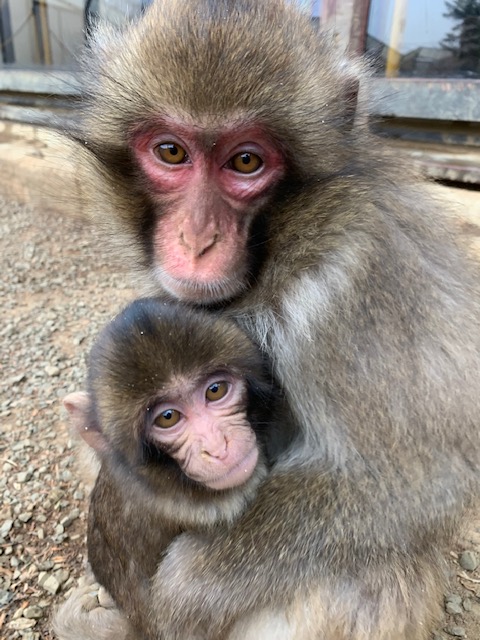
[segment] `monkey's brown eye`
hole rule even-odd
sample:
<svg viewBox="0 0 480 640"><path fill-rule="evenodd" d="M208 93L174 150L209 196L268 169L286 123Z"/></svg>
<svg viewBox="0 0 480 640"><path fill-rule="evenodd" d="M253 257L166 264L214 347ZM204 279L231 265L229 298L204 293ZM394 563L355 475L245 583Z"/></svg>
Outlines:
<svg viewBox="0 0 480 640"><path fill-rule="evenodd" d="M155 152L158 157L165 162L169 164L179 164L185 161L187 157L186 151L179 145L175 143L171 142L167 142L157 145L155 148Z"/></svg>
<svg viewBox="0 0 480 640"><path fill-rule="evenodd" d="M212 401L210 402L219 400L225 396L229 388L228 383L224 381L220 381L212 384L207 388L206 392L206 396L207 400Z"/></svg>
<svg viewBox="0 0 480 640"><path fill-rule="evenodd" d="M249 174L254 172L258 170L262 164L262 159L257 155L253 153L248 152L244 152L236 155L232 158L231 163L233 169L237 171L242 173Z"/></svg>
<svg viewBox="0 0 480 640"><path fill-rule="evenodd" d="M154 424L161 428L169 428L177 424L180 420L181 416L180 412L174 409L168 409L159 414L155 419Z"/></svg>

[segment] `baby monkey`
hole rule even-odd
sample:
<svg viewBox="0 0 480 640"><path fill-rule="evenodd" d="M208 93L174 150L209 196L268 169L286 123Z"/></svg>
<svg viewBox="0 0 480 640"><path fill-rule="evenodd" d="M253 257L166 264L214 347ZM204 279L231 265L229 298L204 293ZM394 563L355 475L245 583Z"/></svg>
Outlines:
<svg viewBox="0 0 480 640"><path fill-rule="evenodd" d="M71 393L64 401L74 428L98 456L101 466L91 498L88 529L88 557L96 578L110 593L117 604L126 612L134 627L145 628L145 612L133 607L133 603L149 603L149 582L170 542L185 531L214 535L216 529L229 526L244 512L266 474L270 457L277 457L282 438L271 412L279 400L261 352L234 322L210 312L195 310L176 302L145 298L132 303L103 329L89 356L88 393ZM131 598L132 593L144 590L145 597Z"/></svg>

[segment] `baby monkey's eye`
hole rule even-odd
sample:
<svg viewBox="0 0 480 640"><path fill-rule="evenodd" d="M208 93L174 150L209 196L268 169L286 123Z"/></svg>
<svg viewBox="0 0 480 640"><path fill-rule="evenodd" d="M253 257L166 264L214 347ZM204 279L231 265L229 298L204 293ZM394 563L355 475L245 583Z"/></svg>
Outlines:
<svg viewBox="0 0 480 640"><path fill-rule="evenodd" d="M157 426L164 429L169 428L177 424L180 420L181 416L180 412L174 409L167 409L161 413L155 418L154 423Z"/></svg>
<svg viewBox="0 0 480 640"><path fill-rule="evenodd" d="M207 400L212 401L210 402L219 400L225 396L229 388L229 383L225 381L219 381L213 383L207 388L205 396Z"/></svg>

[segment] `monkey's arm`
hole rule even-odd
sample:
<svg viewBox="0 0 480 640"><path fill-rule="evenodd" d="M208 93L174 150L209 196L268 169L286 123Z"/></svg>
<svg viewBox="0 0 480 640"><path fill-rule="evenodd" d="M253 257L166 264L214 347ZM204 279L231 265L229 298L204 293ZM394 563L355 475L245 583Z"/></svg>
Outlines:
<svg viewBox="0 0 480 640"><path fill-rule="evenodd" d="M357 604L372 620L359 622L369 637L367 626L379 615L387 616L389 597L393 603L402 597L409 565L423 567L413 571L406 589L406 600L425 589L430 592L433 584L441 585L435 560L431 558L430 566L409 544L408 523L397 531L398 541L387 531L383 541L374 538L385 523L382 517L382 506L378 505L377 519L381 521L375 526L373 513L362 513L366 501L359 490L357 497L360 502L356 506L353 488L343 486L320 472L296 472L275 473L265 482L253 507L233 528L210 539L190 534L181 535L172 543L154 578L150 601L156 603L151 612L156 616L152 638L164 640L179 640L193 635L196 629L208 629L208 640L231 638L286 638L290 640L311 637L299 627L310 611L315 610L315 631L327 633L344 617L355 616L357 609L348 595L354 582L361 576L358 592L365 602ZM255 624L269 613L284 615L291 605L301 621L284 622L281 635L276 636L270 622L265 636ZM320 603L331 603L332 611L323 622ZM385 613L375 609L377 601L384 602ZM396 625L407 624L400 616L398 605ZM346 627L357 624L352 617L344 620ZM417 615L407 611L409 605L405 602L404 617ZM391 575L382 570L386 562L390 565ZM426 557L431 549L426 545L424 551ZM344 498L345 510L338 508ZM353 632L345 637L358 638ZM367 535L371 526L373 538Z"/></svg>

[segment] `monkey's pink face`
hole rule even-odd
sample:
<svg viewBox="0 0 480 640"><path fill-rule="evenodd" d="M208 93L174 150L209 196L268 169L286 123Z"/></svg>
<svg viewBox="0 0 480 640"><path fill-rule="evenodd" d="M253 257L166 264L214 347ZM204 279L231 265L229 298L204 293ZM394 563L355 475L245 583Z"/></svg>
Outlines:
<svg viewBox="0 0 480 640"><path fill-rule="evenodd" d="M221 376L217 375L192 388L186 393L182 383L176 383L174 388L182 388L182 393L178 400L173 402L167 401L156 405L152 408L149 423L148 438L177 462L186 476L212 489L221 490L241 485L251 477L256 467L259 453L255 434L247 420L245 408L246 400L246 388L244 382L231 376Z"/></svg>
<svg viewBox="0 0 480 640"><path fill-rule="evenodd" d="M158 212L154 227L153 248L155 276L166 290L176 297L187 301L208 303L230 298L238 294L245 287L249 266L248 238L252 221L266 203L271 192L285 172L285 161L280 150L260 127L241 125L212 129L183 124L171 119L164 119L153 126L136 133L132 139L133 150L146 179Z"/></svg>

